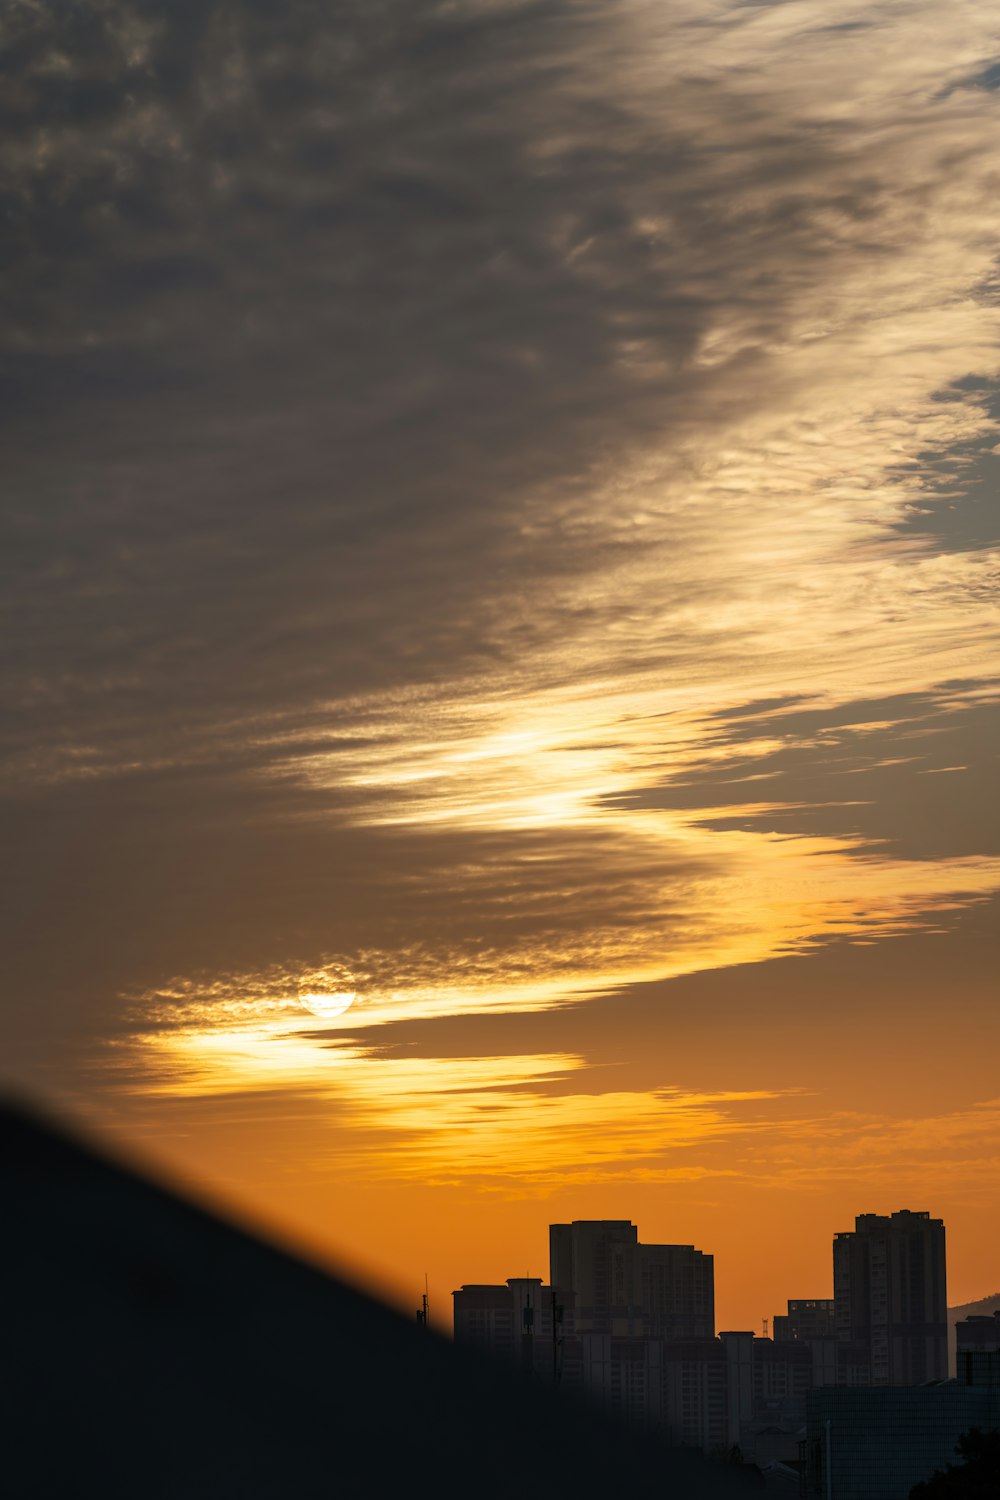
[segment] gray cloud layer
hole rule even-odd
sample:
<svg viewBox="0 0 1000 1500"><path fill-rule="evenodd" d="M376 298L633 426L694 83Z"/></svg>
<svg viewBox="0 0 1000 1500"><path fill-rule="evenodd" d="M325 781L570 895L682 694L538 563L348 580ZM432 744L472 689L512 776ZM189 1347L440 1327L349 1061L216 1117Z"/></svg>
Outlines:
<svg viewBox="0 0 1000 1500"><path fill-rule="evenodd" d="M294 4L21 4L4 21L5 72L18 78L4 102L6 290L1 354L10 450L5 540L9 700L30 714L11 750L45 769L61 751L71 765L181 753L179 741L245 716L494 667L575 628L586 605L560 585L595 566L591 484L619 460L772 397L767 349L784 335L789 303L822 286L844 256L881 258L886 184L850 164L851 141L832 119L792 133L746 81L671 72L667 102L650 116L647 87L636 90L630 9L597 5ZM706 337L737 319L743 347L720 371L692 359ZM601 548L634 546L633 535L609 535Z"/></svg>

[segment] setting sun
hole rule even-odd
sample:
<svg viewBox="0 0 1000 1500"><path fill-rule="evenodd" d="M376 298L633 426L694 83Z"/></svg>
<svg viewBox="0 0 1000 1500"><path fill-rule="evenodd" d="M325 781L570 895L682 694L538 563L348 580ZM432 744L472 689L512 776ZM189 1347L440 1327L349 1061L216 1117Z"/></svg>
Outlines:
<svg viewBox="0 0 1000 1500"><path fill-rule="evenodd" d="M357 998L355 992L302 994L299 998L302 1004L319 1017L329 1019L341 1016L349 1009Z"/></svg>

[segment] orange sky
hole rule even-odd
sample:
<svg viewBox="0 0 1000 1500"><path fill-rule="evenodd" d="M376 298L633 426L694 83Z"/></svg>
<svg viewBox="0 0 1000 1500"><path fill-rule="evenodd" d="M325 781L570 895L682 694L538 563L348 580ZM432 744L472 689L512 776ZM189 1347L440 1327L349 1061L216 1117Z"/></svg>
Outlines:
<svg viewBox="0 0 1000 1500"><path fill-rule="evenodd" d="M219 3L152 21L122 0L68 38L45 5L5 22L23 64L7 155L20 214L0 339L16 412L3 554L11 571L1 761L6 837L2 1077L413 1306L428 1272L437 1317L460 1282L544 1272L550 1220L631 1217L645 1240L691 1242L715 1254L719 1325L757 1327L790 1297L830 1295L830 1238L862 1212L926 1208L947 1221L952 1304L998 1290L1000 1087L997 1071L997 651L1000 93L993 6L911 0L849 12L827 0L653 4L363 6L341 26L294 1L271 16Z"/></svg>
<svg viewBox="0 0 1000 1500"><path fill-rule="evenodd" d="M204 1091L116 1100L113 1119L144 1152L203 1191L207 1182L231 1209L408 1305L419 1295L426 1266L436 1315L445 1318L456 1284L547 1272L547 1223L573 1217L632 1217L645 1239L692 1242L716 1255L718 1325L758 1327L792 1296L831 1296L831 1239L859 1213L921 1206L945 1218L949 1236L949 1296L953 1306L994 1288L996 1253L983 1227L1000 1117L990 1050L969 1039L992 1035L995 1011L994 906L955 919L947 932L698 974L687 980L641 986L588 1003L582 1016L567 1010L469 1016L458 1032L448 1018L405 1025L385 1068L408 1064L407 1052L449 1051L445 1104L434 1069L407 1068L393 1104L357 1118L348 1091L359 1085L318 1073L300 1087L214 1100ZM960 971L963 1027L937 997L952 986ZM576 1071L553 1050L571 1036L583 1057ZM735 1081L751 1098L726 1098L722 1090ZM501 1109L477 1118L492 1089ZM533 1071L542 1055L552 1060L544 1082ZM665 1093L679 1076L688 1080L690 1092ZM375 1067L363 1078L375 1092L381 1075ZM477 1041L487 1061L466 1062ZM813 1026L801 1013L808 994Z"/></svg>

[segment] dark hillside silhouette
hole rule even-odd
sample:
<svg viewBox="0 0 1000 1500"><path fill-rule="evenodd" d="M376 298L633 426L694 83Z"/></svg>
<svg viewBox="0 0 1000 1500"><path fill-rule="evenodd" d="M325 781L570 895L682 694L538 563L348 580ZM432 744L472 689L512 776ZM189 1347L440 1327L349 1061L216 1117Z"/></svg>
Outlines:
<svg viewBox="0 0 1000 1500"><path fill-rule="evenodd" d="M0 1108L4 1200L0 1260L6 1307L0 1357L0 1407L4 1415L0 1491L19 1499L98 1493L106 1500L207 1500L391 1495L429 1490L437 1496L627 1495L632 1486L671 1500L698 1500L743 1493L751 1476L672 1451L513 1371L455 1347L339 1282L209 1215L15 1109Z"/></svg>

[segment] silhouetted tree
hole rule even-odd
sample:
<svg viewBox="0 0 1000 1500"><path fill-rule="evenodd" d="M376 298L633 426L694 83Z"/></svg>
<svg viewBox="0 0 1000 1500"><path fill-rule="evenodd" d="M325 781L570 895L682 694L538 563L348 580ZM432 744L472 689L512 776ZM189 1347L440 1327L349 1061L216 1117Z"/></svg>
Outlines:
<svg viewBox="0 0 1000 1500"><path fill-rule="evenodd" d="M936 1472L929 1480L918 1483L911 1489L910 1500L996 1500L1000 1493L1000 1432L973 1429L960 1437L956 1451L963 1462L958 1465L948 1465L945 1470Z"/></svg>

